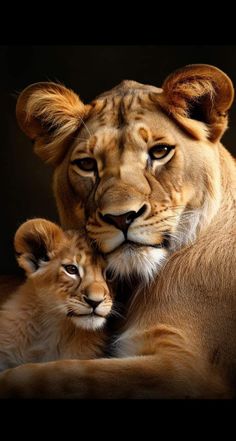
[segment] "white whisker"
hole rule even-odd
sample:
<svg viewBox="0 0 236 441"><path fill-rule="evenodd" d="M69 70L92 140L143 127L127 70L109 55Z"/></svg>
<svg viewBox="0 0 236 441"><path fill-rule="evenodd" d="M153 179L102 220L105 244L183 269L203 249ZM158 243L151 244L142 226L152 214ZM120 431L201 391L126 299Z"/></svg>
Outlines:
<svg viewBox="0 0 236 441"><path fill-rule="evenodd" d="M90 137L91 135L92 137L92 134L89 129L85 122L84 122L83 118L79 116L79 118L87 131Z"/></svg>
<svg viewBox="0 0 236 441"><path fill-rule="evenodd" d="M123 315L113 308L111 311L110 316L112 316L124 319L125 318L124 315Z"/></svg>

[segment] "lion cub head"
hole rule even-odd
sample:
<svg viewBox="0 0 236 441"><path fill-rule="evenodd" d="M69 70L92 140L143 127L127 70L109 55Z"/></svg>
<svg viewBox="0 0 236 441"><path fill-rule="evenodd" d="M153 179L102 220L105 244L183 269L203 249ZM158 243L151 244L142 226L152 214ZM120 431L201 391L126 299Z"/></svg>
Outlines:
<svg viewBox="0 0 236 441"><path fill-rule="evenodd" d="M25 270L28 279L26 283L30 283L37 299L43 306L58 314L66 316L78 327L89 329L95 329L103 326L112 306L112 300L110 292L103 276L104 262L101 257L95 256L83 235L73 231L64 232L60 227L49 221L42 219L34 219L26 222L20 226L16 233L14 243L19 265Z"/></svg>

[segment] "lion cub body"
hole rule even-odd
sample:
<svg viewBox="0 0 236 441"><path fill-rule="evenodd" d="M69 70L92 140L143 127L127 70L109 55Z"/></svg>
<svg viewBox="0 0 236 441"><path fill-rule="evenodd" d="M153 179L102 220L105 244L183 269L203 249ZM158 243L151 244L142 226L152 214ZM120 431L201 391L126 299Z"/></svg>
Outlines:
<svg viewBox="0 0 236 441"><path fill-rule="evenodd" d="M26 282L4 306L0 314L0 370L15 366L29 362L39 362L50 361L58 359L81 358L93 358L101 356L104 343L104 335L102 331L85 330L78 328L66 317L55 314L55 311L47 309L35 291L31 284Z"/></svg>
<svg viewBox="0 0 236 441"><path fill-rule="evenodd" d="M96 262L85 240L76 233L64 233L56 226L48 221L36 220L27 222L21 226L16 235L15 241L16 251L19 251L19 263L25 270L28 276L26 280L12 295L4 304L0 313L0 370L30 362L39 362L70 358L94 358L102 355L106 338L104 331L100 329L105 322L105 317L111 310L111 300L106 283L103 278L100 263ZM48 243L51 239L51 244L45 243L40 230L43 226ZM93 301L99 304L92 312L91 305ZM79 274L73 274L77 268ZM60 236L55 238L55 233ZM44 245L46 250L41 250ZM72 273L67 273L66 269Z"/></svg>

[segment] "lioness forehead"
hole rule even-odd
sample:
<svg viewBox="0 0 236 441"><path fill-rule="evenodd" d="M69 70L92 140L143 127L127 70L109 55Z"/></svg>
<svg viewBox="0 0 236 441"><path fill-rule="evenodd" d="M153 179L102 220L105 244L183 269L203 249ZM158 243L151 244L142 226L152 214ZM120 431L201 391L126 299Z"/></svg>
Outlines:
<svg viewBox="0 0 236 441"><path fill-rule="evenodd" d="M92 104L93 108L89 120L94 121L95 120L99 122L100 127L110 125L112 125L119 128L130 122L130 119L135 116L135 120L137 121L141 119L145 110L153 110L157 107L153 100L153 94L161 93L162 90L151 86L147 86L131 81L125 81L113 89L99 96Z"/></svg>
<svg viewBox="0 0 236 441"><path fill-rule="evenodd" d="M99 138L99 146L97 145L99 151L109 148L114 149L115 145L123 145L128 143L134 146L141 140L148 141L166 141L170 143L175 142L171 132L175 135L182 132L171 118L165 114L156 101L156 96L162 93L162 89L128 80L125 80L113 89L98 96L92 103L93 108L86 122L80 131L74 146L82 143L90 138L89 145L86 145L86 150L89 149L93 154L96 143ZM143 128L148 130L148 132L143 131Z"/></svg>
<svg viewBox="0 0 236 441"><path fill-rule="evenodd" d="M177 135L183 133L172 119L171 117L166 115L153 97L153 93L160 94L163 90L151 86L147 86L130 81L126 81L110 91L99 96L93 103L93 108L85 124L81 129L74 145L81 144L89 138L89 143L85 147L93 154L95 145L98 154L104 148L113 150L116 145L120 146L127 144L134 147L138 144L141 148L140 141L165 141L170 143L174 143ZM131 84L139 84L141 88L127 87ZM99 145L96 144L99 139Z"/></svg>

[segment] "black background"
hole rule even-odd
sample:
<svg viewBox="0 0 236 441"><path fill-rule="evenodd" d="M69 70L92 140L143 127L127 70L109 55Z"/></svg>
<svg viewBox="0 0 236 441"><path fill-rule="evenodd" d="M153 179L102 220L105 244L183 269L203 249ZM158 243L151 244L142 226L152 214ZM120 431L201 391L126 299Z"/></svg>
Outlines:
<svg viewBox="0 0 236 441"><path fill-rule="evenodd" d="M52 170L46 166L33 154L31 143L20 130L17 125L15 115L15 106L17 93L32 83L40 81L59 81L76 91L86 103L102 92L111 88L124 79L131 79L144 83L161 86L166 76L174 70L187 64L196 63L202 63L213 64L227 73L236 86L236 45L201 45L75 45L63 45L0 46L0 93L1 97L0 104L1 109L0 128L1 139L0 154L1 221L0 230L0 274L10 274L17 271L12 244L15 231L22 222L31 217L44 217L58 222L56 209L51 188L51 180ZM230 115L230 127L222 139L225 145L234 155L236 152L236 106L234 102Z"/></svg>

